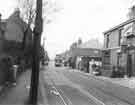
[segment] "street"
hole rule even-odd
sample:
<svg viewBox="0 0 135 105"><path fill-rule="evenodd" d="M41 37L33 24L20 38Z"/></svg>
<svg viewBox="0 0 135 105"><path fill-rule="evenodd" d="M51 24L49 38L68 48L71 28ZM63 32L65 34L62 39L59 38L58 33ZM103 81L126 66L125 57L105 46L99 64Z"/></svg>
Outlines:
<svg viewBox="0 0 135 105"><path fill-rule="evenodd" d="M46 95L48 102L49 105L134 105L135 103L135 90L120 86L120 85L115 84L108 82L110 81L101 80L91 75L86 75L85 73L70 69L67 67L55 67L53 63L54 62L51 62L48 67L44 67L41 74L42 74L44 86L44 91L46 91Z"/></svg>

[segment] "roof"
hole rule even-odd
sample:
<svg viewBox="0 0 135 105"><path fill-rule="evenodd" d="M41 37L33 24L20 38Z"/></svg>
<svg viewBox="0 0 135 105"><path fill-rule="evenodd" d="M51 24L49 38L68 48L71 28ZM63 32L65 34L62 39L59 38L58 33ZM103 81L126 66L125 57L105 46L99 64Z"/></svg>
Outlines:
<svg viewBox="0 0 135 105"><path fill-rule="evenodd" d="M75 56L74 55L77 56L83 56L96 57L101 57L102 54L100 49L95 49L97 48L93 49L95 48L75 48L74 50L73 48L73 53L71 54L74 54L71 56Z"/></svg>
<svg viewBox="0 0 135 105"><path fill-rule="evenodd" d="M24 32L26 32L26 31L28 27L28 26L22 19L22 17L21 19L19 15L16 15L16 13L12 13L14 14L10 14L12 15L8 17L10 18L7 19L6 29L5 34L5 38L8 40L17 41L18 42L22 42L23 40Z"/></svg>
<svg viewBox="0 0 135 105"><path fill-rule="evenodd" d="M135 18L131 19L130 19L114 27L102 33L107 34L109 32L110 32L116 29L128 24L132 22L135 22Z"/></svg>
<svg viewBox="0 0 135 105"><path fill-rule="evenodd" d="M7 22L5 21L1 21L0 24L0 29L4 31L6 30L6 26Z"/></svg>
<svg viewBox="0 0 135 105"><path fill-rule="evenodd" d="M78 48L92 48L99 49L103 48L103 44L98 41L100 40L96 39L92 39L78 46Z"/></svg>

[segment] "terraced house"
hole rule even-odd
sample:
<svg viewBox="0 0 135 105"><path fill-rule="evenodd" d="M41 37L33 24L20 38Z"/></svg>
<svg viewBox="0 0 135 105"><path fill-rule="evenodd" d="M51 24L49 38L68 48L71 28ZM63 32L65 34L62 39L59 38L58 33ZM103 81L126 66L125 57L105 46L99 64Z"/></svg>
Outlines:
<svg viewBox="0 0 135 105"><path fill-rule="evenodd" d="M24 63L28 64L30 61L31 53L30 53L32 50L32 32L31 28L29 28L27 23L23 21L21 17L20 16L20 11L18 9L14 9L16 10L6 19L5 20L1 19L0 20L0 85L4 84L7 78L7 65L3 59L5 59L9 56L17 59L18 57L20 64L24 64Z"/></svg>
<svg viewBox="0 0 135 105"><path fill-rule="evenodd" d="M135 75L135 19L132 13L132 17L130 14L130 18L126 21L104 32L104 45L102 63L104 69L102 74L108 76L110 76L112 73L113 67L119 67L118 71L119 70L122 71L124 74L130 77L134 75ZM131 12L135 13L135 7L132 7L131 10Z"/></svg>

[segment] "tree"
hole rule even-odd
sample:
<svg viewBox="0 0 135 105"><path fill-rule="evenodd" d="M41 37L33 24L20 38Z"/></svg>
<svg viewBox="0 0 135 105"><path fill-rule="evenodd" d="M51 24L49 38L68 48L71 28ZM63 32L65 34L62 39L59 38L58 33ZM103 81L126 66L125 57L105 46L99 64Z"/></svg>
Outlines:
<svg viewBox="0 0 135 105"><path fill-rule="evenodd" d="M45 54L45 52L44 47L40 45L40 51L39 52L40 60L44 58Z"/></svg>
<svg viewBox="0 0 135 105"><path fill-rule="evenodd" d="M22 18L29 24L27 25L32 25L30 24L34 23L36 13L35 15L35 6L36 8L35 4L35 0L18 0L18 3L19 7L22 11Z"/></svg>
<svg viewBox="0 0 135 105"><path fill-rule="evenodd" d="M79 38L78 41L78 45L82 44L82 38Z"/></svg>
<svg viewBox="0 0 135 105"><path fill-rule="evenodd" d="M33 58L32 63L32 70L31 79L31 83L29 95L29 104L32 105L37 105L38 96L38 92L39 76L39 69L40 65L39 61L40 61L39 57L40 43L42 33L43 27L42 11L42 0L37 0L36 3L36 13L35 24L34 22L35 26L33 32L34 36L33 38L34 44L33 42L33 47L32 51L33 49L32 58Z"/></svg>
<svg viewBox="0 0 135 105"><path fill-rule="evenodd" d="M22 19L23 17L24 21L26 21L28 25L28 29L31 27L33 30L35 21L36 13L36 0L17 0L19 7L22 11L21 10L22 14ZM51 16L55 13L59 12L61 9L62 8L59 8L56 2L52 2L51 0L44 0L43 3L43 19L45 20L43 20L45 24L49 24L53 19L51 18L54 16ZM27 37L25 33L23 39L23 43L22 43L25 48L26 37Z"/></svg>
<svg viewBox="0 0 135 105"><path fill-rule="evenodd" d="M43 3L42 2L42 0L36 0L36 3L35 0L18 0L18 2L20 6L20 8L21 6L23 11L24 9L23 15L24 21L26 18L26 20L28 24L28 26L32 26L33 24L34 28L33 33L34 34L33 39L33 49L32 60L33 58L32 63L32 70L30 92L29 96L30 96L29 104L33 105L37 105L38 86L39 82L39 53L40 49L39 49L40 47L41 35L43 31L43 19L41 18L45 18L44 22L48 24L49 23L51 22L50 18L49 21L47 18L50 13L53 13L58 11L58 9L53 7L51 1L46 1ZM45 12L44 17L42 14L42 4L43 4L43 5L44 9L43 9ZM51 6L48 5L51 4ZM36 10L35 8L36 6Z"/></svg>
<svg viewBox="0 0 135 105"><path fill-rule="evenodd" d="M71 50L75 48L77 48L77 42L75 42L71 44L70 49Z"/></svg>
<svg viewBox="0 0 135 105"><path fill-rule="evenodd" d="M36 8L35 10L36 6L35 3L36 5L36 0L17 0L18 2L19 7L22 11L22 18L32 27L33 27L35 19L36 13L35 14ZM49 0L44 0L43 5L43 18L45 23L47 24L51 22L52 21L51 16L52 18L52 14L59 12L61 9L62 8L58 8L58 6L56 2L53 2Z"/></svg>

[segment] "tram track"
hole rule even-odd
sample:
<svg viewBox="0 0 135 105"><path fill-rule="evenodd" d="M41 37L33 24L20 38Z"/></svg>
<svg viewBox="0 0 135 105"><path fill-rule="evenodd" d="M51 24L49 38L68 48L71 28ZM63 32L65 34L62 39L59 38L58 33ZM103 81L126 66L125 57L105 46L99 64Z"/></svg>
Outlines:
<svg viewBox="0 0 135 105"><path fill-rule="evenodd" d="M51 92L52 93L58 96L59 96L63 103L63 105L73 105L73 104L70 100L64 93L62 90L63 89L58 88L55 83L53 79L47 74L48 77L52 83L53 86Z"/></svg>
<svg viewBox="0 0 135 105"><path fill-rule="evenodd" d="M53 87L52 86L52 91L56 91L54 92L50 92L53 93L58 96L58 94L61 99L64 105L74 105L70 99L66 94L65 92L64 94L64 92L61 88L56 85L54 81L49 75L48 73L47 75L48 77L52 83ZM105 104L92 95L88 94L85 92L81 93L83 94L87 97L90 104L89 105L92 105L93 105L93 104L91 104L93 101L94 104L94 105L101 105L105 105ZM56 72L58 73L57 70Z"/></svg>

